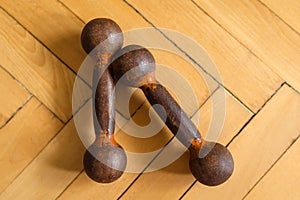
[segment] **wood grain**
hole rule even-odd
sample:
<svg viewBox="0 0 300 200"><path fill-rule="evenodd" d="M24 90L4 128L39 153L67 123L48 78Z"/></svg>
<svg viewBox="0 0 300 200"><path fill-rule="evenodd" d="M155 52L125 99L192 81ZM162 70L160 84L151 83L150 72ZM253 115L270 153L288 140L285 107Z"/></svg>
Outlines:
<svg viewBox="0 0 300 200"><path fill-rule="evenodd" d="M67 189L59 198L60 199L76 199L80 200L83 199L95 199L100 198L104 200L108 200L117 199L120 194L126 189L130 183L138 174L129 173L125 173L115 182L107 184L99 184L93 181L89 178L87 176L85 173L81 173L79 176Z"/></svg>
<svg viewBox="0 0 300 200"><path fill-rule="evenodd" d="M35 98L33 96L29 101L14 117L5 127L0 130L0 144L1 148L0 161L0 170L1 174L0 185L0 192L11 183L32 160L47 144L50 139L59 131L63 124L58 119L54 117L52 113Z"/></svg>
<svg viewBox="0 0 300 200"><path fill-rule="evenodd" d="M194 114L204 102L218 86L216 82L210 78L198 67L192 64L190 60L185 57L181 55L177 55L174 53L167 52L163 50L151 49L157 64L156 75L158 81L172 93L183 110L190 116Z"/></svg>
<svg viewBox="0 0 300 200"><path fill-rule="evenodd" d="M127 1L138 10L145 17L156 26L172 29L180 32L195 40L204 47L215 63L226 87L252 110L255 112L260 109L263 104L280 85L282 80L275 74L262 62L228 33L212 20L194 4L189 1L158 1L152 0L142 3L136 0ZM187 45L185 43L177 44L197 61L201 62L201 56ZM216 74L215 70L207 68L208 72L212 74ZM168 35L172 40L174 35ZM252 95L254 91L256 95Z"/></svg>
<svg viewBox="0 0 300 200"><path fill-rule="evenodd" d="M117 21L123 31L125 31L137 28L152 27L143 19L131 8L122 1L118 0L105 0L99 1L93 0L89 1L79 0L77 3L71 0L59 0L62 2L78 15L83 21L87 22L94 18L101 17L105 17L110 18ZM88 10L90 12L85 12Z"/></svg>
<svg viewBox="0 0 300 200"><path fill-rule="evenodd" d="M298 190L300 175L300 153L299 155L300 149L300 142L299 138L292 146L276 164L267 174L255 187L245 199L247 200L254 199L262 199L266 200L279 199L284 199L295 200L299 199L300 193L299 188Z"/></svg>
<svg viewBox="0 0 300 200"><path fill-rule="evenodd" d="M287 23L299 33L300 33L300 21L299 23L300 15L299 10L300 6L300 2L297 0L259 0L262 2L270 9L274 12Z"/></svg>
<svg viewBox="0 0 300 200"><path fill-rule="evenodd" d="M76 76L68 69L54 56L23 28L0 8L0 14L1 20L0 25L2 28L0 32L0 39L2 52L6 52L0 54L0 64L25 86L33 94L38 98L64 122L70 118L72 114L72 96L73 84ZM88 91L89 89L85 84L81 84L83 91ZM83 103L88 97L88 96L83 95L80 101Z"/></svg>
<svg viewBox="0 0 300 200"><path fill-rule="evenodd" d="M15 2L7 0L1 1L1 6L23 25L29 32L33 33L35 37L45 45L75 71L77 71L85 57L85 52L82 50L80 42L80 34L84 24L59 2L50 0L41 1L31 0L23 0Z"/></svg>
<svg viewBox="0 0 300 200"><path fill-rule="evenodd" d="M185 192L195 179L190 172L188 164L189 156L188 152L185 152L180 158L168 166L157 171L142 174L123 196L122 199L166 199L178 199ZM226 97L227 104L226 111L226 115L223 129L218 138L214 132L207 133L208 128L211 123L212 109L212 98L207 102L193 118L194 124L197 119L197 115L201 115L198 126L202 133L203 137L210 138L211 142L213 138L223 144L227 144L243 125L251 116L253 114L247 110L231 96L227 92ZM154 169L171 156L175 156L174 151L184 152L186 150L181 143L174 139L175 140L170 147L167 147L155 160L149 167ZM214 94L214 98L217 102L213 105L223 105L220 103L224 97L220 89ZM220 108L213 107L219 111L213 114L222 115ZM235 119L233 124L231 119ZM162 193L160 190L164 188Z"/></svg>
<svg viewBox="0 0 300 200"><path fill-rule="evenodd" d="M0 69L0 94L6 94L0 97L0 127L4 126L5 124L9 119L26 101L30 96L30 95L21 85L17 84L19 83L9 75L6 71L1 68Z"/></svg>
<svg viewBox="0 0 300 200"><path fill-rule="evenodd" d="M300 96L292 89L285 85L279 91L267 104L261 111L230 145L229 148L235 160L235 168L232 176L225 184L215 187L207 187L197 183L189 190L184 199L196 199L200 197L206 199L241 199L268 170L285 151L293 141L293 140L299 136L299 132L300 124L296 121L290 119L299 119L300 115Z"/></svg>
<svg viewBox="0 0 300 200"><path fill-rule="evenodd" d="M223 144L227 144L233 137L250 118L253 114L235 99L233 96L226 92L222 91L224 89L220 88L213 94L213 98L210 98L197 113L200 116L198 124L199 129L201 133L205 138L206 140L213 141L219 141ZM221 128L221 132L217 133L217 126L222 122L224 124L220 124ZM226 106L224 110L222 102L225 98L225 104ZM213 124L211 120L215 120L218 122ZM218 117L214 118L213 114ZM226 112L224 116L224 111Z"/></svg>
<svg viewBox="0 0 300 200"><path fill-rule="evenodd" d="M47 145L47 146L21 174L6 189L1 195L0 199L54 199L73 179L80 171L82 168L81 158L82 159L84 148L76 134L76 130L73 121L70 121L53 141Z"/></svg>
<svg viewBox="0 0 300 200"><path fill-rule="evenodd" d="M300 35L295 32L289 27L279 18L267 8L257 1L237 0L213 1L203 1L195 0L197 4L211 16L223 27L248 48L273 70L279 74L282 78L291 84L300 91ZM300 3L295 3L297 4L294 9L300 9ZM286 2L282 5L294 6Z"/></svg>

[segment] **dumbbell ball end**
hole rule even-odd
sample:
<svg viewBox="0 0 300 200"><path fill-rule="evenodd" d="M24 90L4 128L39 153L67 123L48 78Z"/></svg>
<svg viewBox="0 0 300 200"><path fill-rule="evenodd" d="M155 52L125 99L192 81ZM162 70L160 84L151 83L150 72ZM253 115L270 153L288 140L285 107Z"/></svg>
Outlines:
<svg viewBox="0 0 300 200"><path fill-rule="evenodd" d="M90 53L95 47L101 43L103 43L101 47L102 48L96 49L102 54L112 54L121 48L123 44L123 35L121 30L119 26L112 20L104 18L97 18L88 22L84 27L81 34L81 42L83 49L87 52L85 53Z"/></svg>
<svg viewBox="0 0 300 200"><path fill-rule="evenodd" d="M215 143L204 141L200 148L192 145L190 149L190 155L191 153L189 164L190 170L195 178L201 183L208 186L216 186L221 184L225 182L232 175L234 167L234 162L231 153L227 150L228 149L219 143Z"/></svg>
<svg viewBox="0 0 300 200"><path fill-rule="evenodd" d="M83 163L86 174L92 179L97 182L102 183L110 183L118 179L122 175L125 170L127 162L127 158L125 152L121 146L110 143L106 143L100 142L96 140L86 151L83 159Z"/></svg>
<svg viewBox="0 0 300 200"><path fill-rule="evenodd" d="M156 65L155 67L155 62L154 58L150 52L150 51L143 47L136 45L128 45L117 52L114 56L115 61L111 65L113 72L115 81L121 80L122 83L128 86L135 87L139 87L145 84L150 83L156 82L155 73Z"/></svg>

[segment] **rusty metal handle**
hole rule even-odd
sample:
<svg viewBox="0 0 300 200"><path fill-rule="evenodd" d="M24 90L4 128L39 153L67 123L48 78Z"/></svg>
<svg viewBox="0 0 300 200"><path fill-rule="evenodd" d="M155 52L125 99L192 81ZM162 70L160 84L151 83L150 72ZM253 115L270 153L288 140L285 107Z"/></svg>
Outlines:
<svg viewBox="0 0 300 200"><path fill-rule="evenodd" d="M202 143L201 137L200 133L196 127L192 122L187 115L181 108L166 89L165 87L158 83L150 83L140 87L143 91L146 97L151 105L158 104L162 106L164 110L161 109L161 107L154 107L159 116L163 119L166 111L167 118L165 122L167 126L176 137L188 148L190 147L193 141L197 140L198 143Z"/></svg>
<svg viewBox="0 0 300 200"><path fill-rule="evenodd" d="M121 176L126 168L127 160L125 152L121 146L114 140L115 118L115 98L114 83L107 66L113 54L120 49L123 43L123 36L120 28L113 20L102 18L97 18L86 24L82 32L81 38L83 49L98 61L94 68L92 85L93 103L93 119L96 138L93 144L89 147L85 153L83 161L85 171L88 176L96 182L107 183L113 182ZM102 45L94 51L91 51L100 44Z"/></svg>
<svg viewBox="0 0 300 200"><path fill-rule="evenodd" d="M106 64L99 63L95 66L93 74L92 91L94 100L93 103L93 108L95 116L94 117L94 126L96 135L103 134L109 136L114 134L115 124L115 98L114 83L112 78L108 69L106 69L103 73L101 69L107 67Z"/></svg>

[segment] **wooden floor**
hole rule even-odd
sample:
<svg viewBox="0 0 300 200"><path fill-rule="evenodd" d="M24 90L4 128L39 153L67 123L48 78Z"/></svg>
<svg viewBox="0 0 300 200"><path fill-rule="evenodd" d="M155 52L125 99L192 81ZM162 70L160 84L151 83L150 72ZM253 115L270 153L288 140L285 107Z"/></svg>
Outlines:
<svg viewBox="0 0 300 200"><path fill-rule="evenodd" d="M300 199L300 35L300 0L224 0L220 1L204 0L171 1L143 0L91 0L87 1L59 0L0 0L0 144L1 148L0 159L0 199L179 199L271 199ZM200 130L205 134L210 124L212 97L220 94L222 88L226 89L226 119L219 141L230 149L235 161L235 170L228 182L216 187L206 187L195 181L188 168L188 154L183 155L169 166L151 173L126 173L114 183L103 185L91 181L83 171L82 158L85 149L77 134L72 115L72 91L77 72L86 55L80 45L80 34L84 24L96 17L107 17L116 21L124 31L136 28L153 27L169 28L180 32L192 38L204 47L215 63L223 79L223 84L215 82L210 71L203 72L204 76L210 77L214 90L211 95L202 77L193 72L189 62L177 56L158 51L152 50L157 62L171 67L188 79L199 101L198 106L188 107L188 102L180 102L191 118L196 113L201 113ZM166 144L173 137L165 126L156 136L144 139L132 137L120 130L116 137L126 150L134 152L146 152L156 150ZM131 115L123 114L122 108L118 110L118 118L123 121L125 129L131 116L138 125L146 125L149 121L148 113L149 105L139 92L132 100L130 105ZM173 42L171 38L156 31L161 42ZM88 105L88 96L80 98L81 105ZM190 54L189 49L181 44L176 44L181 50ZM88 89L88 85L83 84L83 89ZM179 87L179 92L184 94L184 90Z"/></svg>

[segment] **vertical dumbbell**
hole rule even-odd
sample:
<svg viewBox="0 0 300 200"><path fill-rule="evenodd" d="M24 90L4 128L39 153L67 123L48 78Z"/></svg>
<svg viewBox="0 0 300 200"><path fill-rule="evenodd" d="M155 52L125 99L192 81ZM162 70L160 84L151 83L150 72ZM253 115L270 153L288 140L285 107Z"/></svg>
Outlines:
<svg viewBox="0 0 300 200"><path fill-rule="evenodd" d="M96 61L93 72L92 90L93 100L93 119L96 138L92 145L87 150L84 155L83 163L86 174L92 179L97 182L106 183L112 182L121 176L126 167L127 160L126 155L122 147L114 140L115 118L115 99L114 82L107 67L113 54L122 47L123 41L123 36L120 28L113 20L102 18L97 18L87 23L82 31L81 38L82 48L93 57Z"/></svg>
<svg viewBox="0 0 300 200"><path fill-rule="evenodd" d="M129 45L116 54L116 60L111 65L115 80L116 81L120 80L128 86L141 88L151 105L160 104L161 106L154 107L156 111L161 118L164 119L166 113L166 125L177 138L189 149L190 155L189 167L192 173L197 180L205 185L212 186L218 185L226 181L231 175L233 171L234 165L233 159L229 151L222 144L204 141L201 136L199 131L178 104L164 87L158 83L155 77L155 61L151 53L146 49L136 45Z"/></svg>

